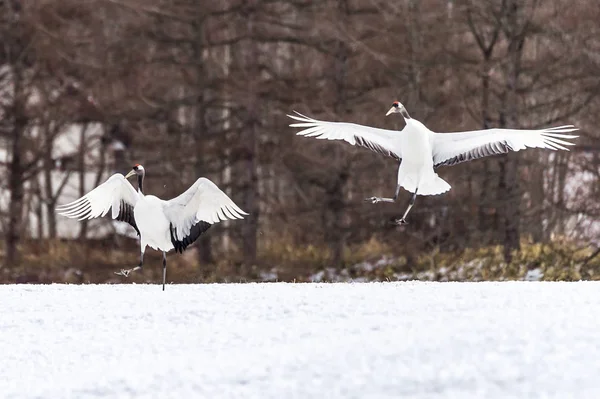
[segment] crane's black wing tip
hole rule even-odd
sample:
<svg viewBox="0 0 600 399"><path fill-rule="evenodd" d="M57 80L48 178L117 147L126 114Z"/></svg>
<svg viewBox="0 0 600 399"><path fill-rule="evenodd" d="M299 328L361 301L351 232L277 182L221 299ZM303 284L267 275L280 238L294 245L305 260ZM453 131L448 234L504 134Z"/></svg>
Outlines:
<svg viewBox="0 0 600 399"><path fill-rule="evenodd" d="M170 233L171 241L176 252L182 253L188 246L198 239L198 237L210 228L211 224L204 221L199 221L191 227L190 232L183 239L179 240L176 237L176 228L170 223Z"/></svg>

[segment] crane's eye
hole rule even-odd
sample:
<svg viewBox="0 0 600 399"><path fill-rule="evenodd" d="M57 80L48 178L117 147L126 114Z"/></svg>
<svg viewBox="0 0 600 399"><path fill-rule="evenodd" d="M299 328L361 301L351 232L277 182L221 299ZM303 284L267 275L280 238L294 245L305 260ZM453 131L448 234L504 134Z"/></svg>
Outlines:
<svg viewBox="0 0 600 399"><path fill-rule="evenodd" d="M132 168L137 171L138 170L138 166L136 165Z"/></svg>
<svg viewBox="0 0 600 399"><path fill-rule="evenodd" d="M393 105L393 107L398 108L399 104L396 102L394 102Z"/></svg>

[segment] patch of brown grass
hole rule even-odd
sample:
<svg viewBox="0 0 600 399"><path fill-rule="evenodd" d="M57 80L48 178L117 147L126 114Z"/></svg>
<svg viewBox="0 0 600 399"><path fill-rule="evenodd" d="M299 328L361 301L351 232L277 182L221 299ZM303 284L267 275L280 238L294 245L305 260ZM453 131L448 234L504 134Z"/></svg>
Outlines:
<svg viewBox="0 0 600 399"><path fill-rule="evenodd" d="M171 252L167 257L167 278L169 282L180 283L262 281L261 273L276 271L277 281L308 281L311 275L321 270L345 270L346 275L352 278L364 277L376 281L395 280L400 275L418 279L422 278L438 280L505 280L522 279L528 270L539 269L543 272L543 280L600 280L600 256L589 258L596 248L560 239L543 244L523 240L521 251L514 254L514 260L509 264L504 263L502 246L492 246L476 249L468 249L458 252L441 252L436 250L414 254L401 247L394 248L374 238L359 245L349 246L345 251L345 265L331 265L331 252L325 245L295 246L287 239L282 238L263 244L257 265L245 265L235 258L236 254L219 254L214 257L219 260L215 264L199 265L197 251L193 246L181 255ZM146 251L143 271L133 273L127 278L113 274L124 268L130 268L138 264L139 248L134 240L116 239L79 241L53 240L23 242L21 246L22 262L18 267L3 267L0 271L0 283L159 283L162 279L162 253L150 249ZM359 266L363 262L379 265L368 272Z"/></svg>

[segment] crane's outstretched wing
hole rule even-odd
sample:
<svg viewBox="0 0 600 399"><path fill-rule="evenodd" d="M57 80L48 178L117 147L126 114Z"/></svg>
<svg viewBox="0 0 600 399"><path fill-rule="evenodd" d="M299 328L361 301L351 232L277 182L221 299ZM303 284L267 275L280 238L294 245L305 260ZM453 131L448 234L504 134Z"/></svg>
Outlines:
<svg viewBox="0 0 600 399"><path fill-rule="evenodd" d="M60 206L56 208L60 215L81 220L105 216L111 207L112 209L112 218L120 221L124 221L133 226L139 235L140 233L135 221L133 210L139 196L136 190L122 174L117 173L111 176L108 180L91 191L82 197L70 203Z"/></svg>
<svg viewBox="0 0 600 399"><path fill-rule="evenodd" d="M555 150L569 150L564 146L571 146L575 144L564 140L577 138L579 136L564 134L579 130L572 125L566 125L557 127L536 130L524 129L504 129L496 128L484 130L454 133L434 133L432 137L432 144L433 162L435 167L443 165L452 165L492 155L506 153L510 151L517 151L528 148L545 148Z"/></svg>
<svg viewBox="0 0 600 399"><path fill-rule="evenodd" d="M204 232L213 224L223 220L232 219L243 219L243 215L249 215L242 210L222 191L211 181L206 178L199 178L191 187L179 196L164 203L164 212L170 223L171 240L175 250L181 253Z"/></svg>
<svg viewBox="0 0 600 399"><path fill-rule="evenodd" d="M393 157L399 161L402 157L401 149L399 145L399 136L403 131L395 131L376 128L351 123L319 121L305 116L295 111L296 115L286 115L289 117L300 122L291 124L290 127L306 128L296 133L299 135L320 139L337 140L344 140L352 145L356 145L364 147L378 153Z"/></svg>

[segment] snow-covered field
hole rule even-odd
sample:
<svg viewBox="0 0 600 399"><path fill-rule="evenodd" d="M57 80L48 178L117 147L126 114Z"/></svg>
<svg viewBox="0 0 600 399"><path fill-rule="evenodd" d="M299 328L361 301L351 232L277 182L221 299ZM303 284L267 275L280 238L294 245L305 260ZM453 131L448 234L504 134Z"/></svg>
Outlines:
<svg viewBox="0 0 600 399"><path fill-rule="evenodd" d="M334 284L285 284L169 285L164 293L158 285L0 286L0 398L128 398L516 398L600 398L600 283L573 283L506 282L500 283L404 283Z"/></svg>

